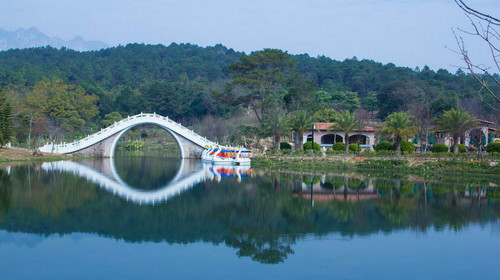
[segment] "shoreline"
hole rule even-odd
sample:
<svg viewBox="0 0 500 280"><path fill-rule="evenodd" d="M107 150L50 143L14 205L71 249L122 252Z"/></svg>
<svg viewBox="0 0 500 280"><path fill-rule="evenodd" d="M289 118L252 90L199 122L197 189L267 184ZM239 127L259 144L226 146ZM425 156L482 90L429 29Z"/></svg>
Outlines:
<svg viewBox="0 0 500 280"><path fill-rule="evenodd" d="M380 157L371 156L367 157L356 155L328 155L324 157L320 156L292 156L287 155L283 156L259 157L252 159L252 168L256 168L268 170L290 172L306 172L314 174L319 174L327 172L349 172L386 177L404 177L412 175L427 178L451 177L457 181L468 181L472 182L477 181L491 180L500 185L500 158L490 159L480 159L444 157L440 158L427 158L414 156L397 158L384 156Z"/></svg>
<svg viewBox="0 0 500 280"><path fill-rule="evenodd" d="M0 149L0 163L13 162L21 162L44 161L52 161L68 159L74 159L74 157L70 155L56 154L48 154L46 153L34 154L35 151L22 148L12 147L4 148Z"/></svg>

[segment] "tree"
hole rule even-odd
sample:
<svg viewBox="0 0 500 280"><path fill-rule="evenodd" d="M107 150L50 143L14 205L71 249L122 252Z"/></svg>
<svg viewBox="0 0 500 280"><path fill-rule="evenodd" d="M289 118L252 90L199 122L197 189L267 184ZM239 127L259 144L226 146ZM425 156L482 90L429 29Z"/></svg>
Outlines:
<svg viewBox="0 0 500 280"><path fill-rule="evenodd" d="M454 147L454 153L458 153L458 138L467 131L472 129L478 126L479 122L472 116L467 113L467 112L460 108L456 108L444 112L443 115L436 120L436 124L438 125L436 129L444 131L449 133L452 135Z"/></svg>
<svg viewBox="0 0 500 280"><path fill-rule="evenodd" d="M339 117L339 113L333 109L324 109L322 110L316 111L313 116L313 121L316 122L328 122L332 123L333 122Z"/></svg>
<svg viewBox="0 0 500 280"><path fill-rule="evenodd" d="M398 157L402 156L401 155L401 141L414 134L419 129L413 125L414 121L413 121L411 116L406 112L402 111L403 112L395 112L387 116L385 120L380 126L380 130L383 136L390 137L394 137L396 142L396 149Z"/></svg>
<svg viewBox="0 0 500 280"><path fill-rule="evenodd" d="M97 96L93 95L88 95L82 87L66 84L59 78L45 79L35 84L33 90L26 95L26 103L30 109L46 117L55 124L67 131L71 132L82 128L86 121L91 120L99 112L96 104L97 100Z"/></svg>
<svg viewBox="0 0 500 280"><path fill-rule="evenodd" d="M13 134L12 110L10 103L6 103L1 107L0 118L0 148L4 148L2 147L11 141L10 140ZM2 105L1 102L0 100L0 105Z"/></svg>
<svg viewBox="0 0 500 280"><path fill-rule="evenodd" d="M289 120L289 116L285 114L279 109L273 109L264 115L264 120L262 124L264 135L273 136L274 140L274 148L278 150L280 149L280 144L282 135L287 132L290 128Z"/></svg>
<svg viewBox="0 0 500 280"><path fill-rule="evenodd" d="M492 72L500 72L500 32L498 29L500 26L500 19L477 10L470 7L462 0L455 0L455 3L463 10L470 21L472 27L472 31L467 31L459 29L462 33L476 37L484 42L487 50L491 54L492 66L488 66L473 62L465 45L463 38L454 32L455 37L458 47L456 53L460 54L465 64L465 68L470 72L476 81L480 84L480 88L478 94L482 101L487 104L496 111L500 111L500 80L498 75L492 74ZM484 92L488 95L493 102L488 102L486 97L482 93Z"/></svg>
<svg viewBox="0 0 500 280"><path fill-rule="evenodd" d="M113 113L106 114L101 122L102 125L106 127L111 125L114 123L119 121L123 119L123 117L119 114L121 113L115 112L111 112Z"/></svg>
<svg viewBox="0 0 500 280"><path fill-rule="evenodd" d="M320 101L322 100L318 100L316 93L318 86L315 81L306 79L298 74L290 78L287 92L284 96L283 99L287 109L289 112L302 110L308 112L318 110L318 108L328 107Z"/></svg>
<svg viewBox="0 0 500 280"><path fill-rule="evenodd" d="M348 110L344 110L339 116L332 124L330 128L330 130L336 131L340 131L344 132L344 140L346 146L345 151L348 152L349 150L349 133L355 130L356 129L361 127L361 123L357 118L354 113L352 113Z"/></svg>
<svg viewBox="0 0 500 280"><path fill-rule="evenodd" d="M304 132L305 131L311 128L313 122L312 118L307 112L303 111L297 111L293 113L292 114L290 120L290 128L294 131L295 145L295 150L301 150L303 145L302 136Z"/></svg>
<svg viewBox="0 0 500 280"><path fill-rule="evenodd" d="M358 97L356 92L346 91L336 91L331 93L331 102L332 102L335 109L344 109L348 110L352 112L360 107L360 101Z"/></svg>
<svg viewBox="0 0 500 280"><path fill-rule="evenodd" d="M251 108L255 114L259 122L263 123L263 114L278 102L280 93L284 93L284 86L289 76L294 73L293 67L295 62L291 59L291 55L278 49L265 49L262 51L257 51L247 55L243 54L240 59L240 62L229 66L229 72L236 74L229 85L228 97L238 104Z"/></svg>

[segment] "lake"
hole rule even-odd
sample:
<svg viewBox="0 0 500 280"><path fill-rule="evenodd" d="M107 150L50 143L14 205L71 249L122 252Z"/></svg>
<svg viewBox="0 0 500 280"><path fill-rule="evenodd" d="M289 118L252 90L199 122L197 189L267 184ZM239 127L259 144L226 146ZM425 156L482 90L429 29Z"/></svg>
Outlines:
<svg viewBox="0 0 500 280"><path fill-rule="evenodd" d="M458 182L452 178L378 177L365 174L338 174L334 172L316 175L239 167L207 165L198 160L182 160L147 154L118 154L116 158L36 163L15 163L0 166L0 279L310 279L500 279L500 210L498 182Z"/></svg>

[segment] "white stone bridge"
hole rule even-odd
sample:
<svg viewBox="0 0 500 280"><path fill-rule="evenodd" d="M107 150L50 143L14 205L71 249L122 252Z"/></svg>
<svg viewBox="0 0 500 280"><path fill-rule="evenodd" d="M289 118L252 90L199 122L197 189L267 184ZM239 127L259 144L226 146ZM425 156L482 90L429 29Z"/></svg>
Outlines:
<svg viewBox="0 0 500 280"><path fill-rule="evenodd" d="M208 146L216 146L217 144L199 135L178 123L171 120L167 117L162 116L155 113L142 114L130 116L112 125L84 138L71 143L53 144L48 144L40 148L41 152L49 153L68 154L77 154L85 156L98 157L108 157L112 158L118 141L122 135L130 129L136 126L148 124L156 125L168 131L174 138L179 146L181 158L196 158L200 157L203 150Z"/></svg>

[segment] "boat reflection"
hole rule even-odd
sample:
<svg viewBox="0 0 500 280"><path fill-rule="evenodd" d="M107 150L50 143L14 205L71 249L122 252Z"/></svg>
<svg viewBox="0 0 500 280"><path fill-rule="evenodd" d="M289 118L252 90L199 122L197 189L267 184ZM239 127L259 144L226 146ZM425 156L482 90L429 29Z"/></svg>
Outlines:
<svg viewBox="0 0 500 280"><path fill-rule="evenodd" d="M213 181L217 181L219 182L224 178L236 178L237 182L241 182L242 178L250 178L254 176L254 173L250 166L245 166L223 165L215 165L203 163L203 167L205 171L206 177Z"/></svg>

